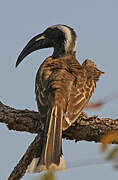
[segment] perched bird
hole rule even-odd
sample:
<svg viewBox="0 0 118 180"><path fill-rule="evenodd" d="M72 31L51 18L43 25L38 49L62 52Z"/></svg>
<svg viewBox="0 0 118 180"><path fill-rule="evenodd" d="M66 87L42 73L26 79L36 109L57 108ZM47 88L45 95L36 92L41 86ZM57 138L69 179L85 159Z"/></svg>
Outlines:
<svg viewBox="0 0 118 180"><path fill-rule="evenodd" d="M92 61L88 59L84 61L84 62L81 66L76 58L76 47L77 37L75 31L70 27L66 25L59 25L61 24L49 27L42 33L32 38L25 47L20 54L16 62L16 66L29 54L34 51L39 49L53 47L54 49L52 56L46 58L39 68L36 76L35 87L36 99L40 118L44 123L44 128L39 145L39 150L35 157L32 161L29 167L29 172L39 172L43 170L61 170L65 169L65 163L62 151L62 130L65 130L74 123L88 102L96 85L96 81L98 81L101 74L104 74L96 66Z"/></svg>

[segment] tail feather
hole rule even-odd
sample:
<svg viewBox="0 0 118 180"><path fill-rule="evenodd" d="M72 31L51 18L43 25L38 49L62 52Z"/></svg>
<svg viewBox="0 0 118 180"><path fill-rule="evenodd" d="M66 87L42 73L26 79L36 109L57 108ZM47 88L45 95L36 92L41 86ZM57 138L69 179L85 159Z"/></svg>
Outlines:
<svg viewBox="0 0 118 180"><path fill-rule="evenodd" d="M62 152L62 124L63 112L59 106L55 105L51 110L51 112L47 119L47 121L45 127L44 133L42 139L43 137L43 143L42 150L39 155L41 157L33 159L32 163L31 164L28 169L30 173L31 172L39 172L43 170L61 170L65 169L65 163L64 158Z"/></svg>
<svg viewBox="0 0 118 180"><path fill-rule="evenodd" d="M46 163L48 167L52 161L53 162L54 149L56 132L56 126L57 106L53 108L52 111L50 119L49 127L48 129L47 140L46 145L44 151L44 156L42 156L42 161L45 165Z"/></svg>

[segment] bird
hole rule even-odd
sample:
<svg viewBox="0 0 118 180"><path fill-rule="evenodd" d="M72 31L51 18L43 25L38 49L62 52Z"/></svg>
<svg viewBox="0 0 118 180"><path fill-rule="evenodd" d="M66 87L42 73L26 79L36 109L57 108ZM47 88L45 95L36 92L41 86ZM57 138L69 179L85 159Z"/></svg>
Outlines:
<svg viewBox="0 0 118 180"><path fill-rule="evenodd" d="M66 25L60 24L56 24L58 25L53 25L47 28L41 33L32 38L23 49L17 59L16 68L26 56L37 50L45 48L54 48L52 55L46 58L40 66L37 73L35 83L35 92L37 105L40 119L44 122L44 126L36 156L33 159L31 163L28 168L28 172L40 172L44 170L48 170L53 171L66 169L66 165L63 154L62 149L62 131L67 129L77 120L85 106L86 106L96 86L96 83L104 72L98 69L95 63L91 59L86 59L81 65L76 58L76 51L77 37L76 33L74 29Z"/></svg>

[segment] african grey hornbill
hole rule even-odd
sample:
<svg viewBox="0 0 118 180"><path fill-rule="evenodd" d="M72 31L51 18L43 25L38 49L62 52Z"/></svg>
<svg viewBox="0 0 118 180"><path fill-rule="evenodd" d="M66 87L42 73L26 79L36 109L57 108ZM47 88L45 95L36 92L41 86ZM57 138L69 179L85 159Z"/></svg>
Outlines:
<svg viewBox="0 0 118 180"><path fill-rule="evenodd" d="M88 59L84 61L84 62L81 66L75 56L76 51L76 47L77 37L75 32L72 28L65 25L55 25L48 28L42 33L32 38L25 47L20 54L17 60L16 67L23 59L25 57L32 52L39 49L53 47L54 49L52 56L46 58L44 62L40 66L36 76L35 88L36 98L38 109L40 117L44 122L44 128L39 145L39 150L29 167L29 172L38 172L49 169L52 170L61 170L65 169L65 163L64 158L62 152L62 130L66 130L78 117L88 102L96 85L96 81L98 81L100 76L103 72L100 71L92 61Z"/></svg>

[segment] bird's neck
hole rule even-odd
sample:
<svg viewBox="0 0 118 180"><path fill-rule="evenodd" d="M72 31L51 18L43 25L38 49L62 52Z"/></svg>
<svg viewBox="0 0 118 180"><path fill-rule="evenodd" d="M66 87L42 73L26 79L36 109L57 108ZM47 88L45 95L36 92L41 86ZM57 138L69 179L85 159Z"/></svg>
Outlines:
<svg viewBox="0 0 118 180"><path fill-rule="evenodd" d="M54 59L57 58L70 55L75 56L76 55L76 51L74 51L71 49L65 49L65 47L63 46L57 46L53 48L55 49L54 50L52 56Z"/></svg>

